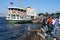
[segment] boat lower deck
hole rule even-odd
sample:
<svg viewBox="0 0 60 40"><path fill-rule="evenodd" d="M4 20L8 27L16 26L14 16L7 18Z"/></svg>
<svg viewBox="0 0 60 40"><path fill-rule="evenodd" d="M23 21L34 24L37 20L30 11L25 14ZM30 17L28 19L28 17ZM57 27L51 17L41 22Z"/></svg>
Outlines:
<svg viewBox="0 0 60 40"><path fill-rule="evenodd" d="M31 20L6 20L7 24L21 24L32 23Z"/></svg>

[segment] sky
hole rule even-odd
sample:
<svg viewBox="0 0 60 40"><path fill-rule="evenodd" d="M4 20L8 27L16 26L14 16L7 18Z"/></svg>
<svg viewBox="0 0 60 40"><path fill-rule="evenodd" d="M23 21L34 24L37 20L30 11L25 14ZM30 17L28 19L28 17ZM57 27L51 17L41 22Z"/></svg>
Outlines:
<svg viewBox="0 0 60 40"><path fill-rule="evenodd" d="M60 0L22 0L22 8L30 7L34 9L36 9L37 13L46 13L44 12L53 13L60 12ZM20 7L20 0L0 0L0 14L7 14L7 10L9 9L6 9L12 5L10 5L10 2L13 2L13 5L12 6L15 7Z"/></svg>

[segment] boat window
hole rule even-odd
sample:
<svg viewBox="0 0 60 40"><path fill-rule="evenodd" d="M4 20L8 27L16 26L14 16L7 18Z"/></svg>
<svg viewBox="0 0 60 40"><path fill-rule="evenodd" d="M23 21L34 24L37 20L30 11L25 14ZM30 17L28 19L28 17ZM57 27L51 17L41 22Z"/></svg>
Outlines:
<svg viewBox="0 0 60 40"><path fill-rule="evenodd" d="M17 19L19 19L19 15L17 15Z"/></svg>
<svg viewBox="0 0 60 40"><path fill-rule="evenodd" d="M26 10L23 11L26 12Z"/></svg>
<svg viewBox="0 0 60 40"><path fill-rule="evenodd" d="M17 10L17 8L14 9Z"/></svg>
<svg viewBox="0 0 60 40"><path fill-rule="evenodd" d="M10 10L10 9L11 8L7 9Z"/></svg>
<svg viewBox="0 0 60 40"><path fill-rule="evenodd" d="M15 19L15 15L12 14L11 17L13 19Z"/></svg>
<svg viewBox="0 0 60 40"><path fill-rule="evenodd" d="M26 16L26 20L27 19L30 17Z"/></svg>
<svg viewBox="0 0 60 40"><path fill-rule="evenodd" d="M20 11L20 9L17 10Z"/></svg>
<svg viewBox="0 0 60 40"><path fill-rule="evenodd" d="M13 8L10 9L13 10Z"/></svg>
<svg viewBox="0 0 60 40"><path fill-rule="evenodd" d="M20 11L23 12L22 8Z"/></svg>
<svg viewBox="0 0 60 40"><path fill-rule="evenodd" d="M23 18L23 16L20 16L20 18Z"/></svg>
<svg viewBox="0 0 60 40"><path fill-rule="evenodd" d="M7 15L10 16L10 14Z"/></svg>
<svg viewBox="0 0 60 40"><path fill-rule="evenodd" d="M26 10L21 10L23 9L19 10L22 12L26 12Z"/></svg>

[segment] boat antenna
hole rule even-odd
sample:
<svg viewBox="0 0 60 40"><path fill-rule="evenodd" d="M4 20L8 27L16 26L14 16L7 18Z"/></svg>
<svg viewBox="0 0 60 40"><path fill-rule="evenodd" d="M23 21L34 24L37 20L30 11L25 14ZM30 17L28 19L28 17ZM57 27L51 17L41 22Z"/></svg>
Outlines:
<svg viewBox="0 0 60 40"><path fill-rule="evenodd" d="M20 0L20 8L22 8L22 0Z"/></svg>

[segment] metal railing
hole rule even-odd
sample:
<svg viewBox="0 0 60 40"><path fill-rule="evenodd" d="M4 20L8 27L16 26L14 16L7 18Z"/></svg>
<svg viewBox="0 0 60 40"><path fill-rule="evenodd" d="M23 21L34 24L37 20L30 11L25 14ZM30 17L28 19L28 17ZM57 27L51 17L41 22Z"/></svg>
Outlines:
<svg viewBox="0 0 60 40"><path fill-rule="evenodd" d="M46 38L44 34L45 30L43 28L37 29L35 29L31 30L29 25L28 30L28 32L26 33L17 40L56 40L56 38L49 37L51 36L49 35L48 34Z"/></svg>

